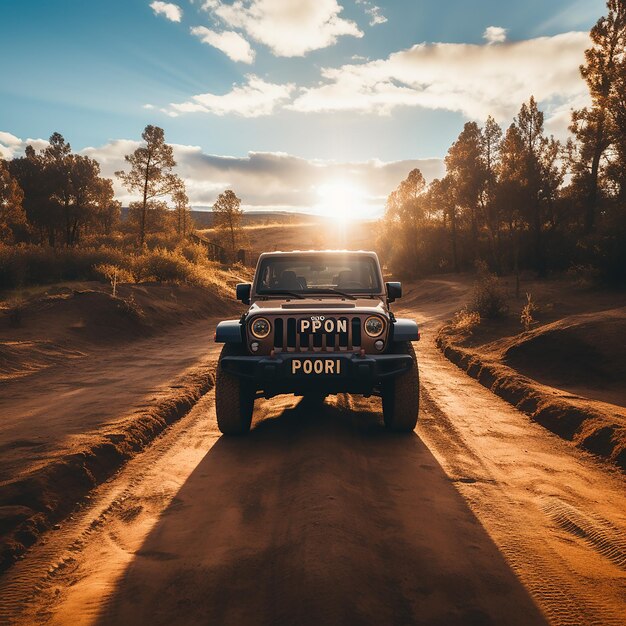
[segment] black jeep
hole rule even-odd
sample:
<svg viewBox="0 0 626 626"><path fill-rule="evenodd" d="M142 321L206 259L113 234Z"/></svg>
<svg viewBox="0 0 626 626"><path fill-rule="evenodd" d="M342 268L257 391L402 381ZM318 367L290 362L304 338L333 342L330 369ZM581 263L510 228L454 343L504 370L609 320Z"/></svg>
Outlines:
<svg viewBox="0 0 626 626"><path fill-rule="evenodd" d="M417 324L412 320L395 318L388 305L402 295L401 283L384 283L378 259L374 252L323 251L267 252L259 257L253 284L237 284L237 298L250 307L240 319L220 322L217 326L215 340L224 344L218 364L216 378L216 409L219 428L225 434L242 434L249 431L255 398L291 393L321 403L328 394L346 393L381 396L385 425L392 431L412 431L416 425L419 403L419 380L416 356L411 342L420 339Z"/></svg>

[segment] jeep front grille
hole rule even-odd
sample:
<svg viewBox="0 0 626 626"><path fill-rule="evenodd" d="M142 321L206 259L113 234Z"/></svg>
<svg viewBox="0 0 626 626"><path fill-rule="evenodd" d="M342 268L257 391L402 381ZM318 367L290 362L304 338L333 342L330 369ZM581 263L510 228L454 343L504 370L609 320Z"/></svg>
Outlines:
<svg viewBox="0 0 626 626"><path fill-rule="evenodd" d="M361 347L361 319L357 317L341 317L337 319L348 321L346 332L321 333L304 333L298 332L298 320L307 318L285 317L274 318L274 332L273 345L276 350L293 351L350 351Z"/></svg>

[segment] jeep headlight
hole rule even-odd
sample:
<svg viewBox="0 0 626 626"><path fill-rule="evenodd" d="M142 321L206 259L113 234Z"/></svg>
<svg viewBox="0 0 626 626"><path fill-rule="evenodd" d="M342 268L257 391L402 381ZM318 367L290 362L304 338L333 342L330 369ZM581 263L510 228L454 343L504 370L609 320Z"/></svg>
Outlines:
<svg viewBox="0 0 626 626"><path fill-rule="evenodd" d="M372 316L372 317L367 318L364 325L365 331L370 337L377 337L381 335L384 330L385 325L381 318Z"/></svg>
<svg viewBox="0 0 626 626"><path fill-rule="evenodd" d="M271 328L271 324L267 319L260 317L253 319L250 325L250 329L252 334L258 339L262 339L266 337L270 334Z"/></svg>

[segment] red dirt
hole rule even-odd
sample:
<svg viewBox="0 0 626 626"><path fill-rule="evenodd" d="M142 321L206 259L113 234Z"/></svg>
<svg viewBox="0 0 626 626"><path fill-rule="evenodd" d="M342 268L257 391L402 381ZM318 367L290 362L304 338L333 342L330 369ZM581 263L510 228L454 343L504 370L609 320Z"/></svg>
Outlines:
<svg viewBox="0 0 626 626"><path fill-rule="evenodd" d="M610 304L623 303L625 295L618 292L591 292L574 287L570 283L556 281L548 284L534 284L534 290L542 295L544 304L534 328L527 332L521 332L516 310L505 320L483 320L479 326L470 330L450 324L442 328L437 340L439 346L447 357L486 387L529 415L536 421L587 450L608 458L626 470L626 363L624 356L626 329L626 306L611 308ZM568 314L558 319L561 310ZM546 306L547 299L553 302Z"/></svg>
<svg viewBox="0 0 626 626"><path fill-rule="evenodd" d="M0 316L0 381L22 377L72 359L76 359L103 348L123 345L133 340L160 334L174 326L211 315L226 315L234 310L233 303L208 290L192 286L167 283L122 284L118 286L116 298L112 296L110 287L94 282L80 284L78 288L49 288L51 293L26 299L19 307L19 326L11 322L5 302L5 315Z"/></svg>

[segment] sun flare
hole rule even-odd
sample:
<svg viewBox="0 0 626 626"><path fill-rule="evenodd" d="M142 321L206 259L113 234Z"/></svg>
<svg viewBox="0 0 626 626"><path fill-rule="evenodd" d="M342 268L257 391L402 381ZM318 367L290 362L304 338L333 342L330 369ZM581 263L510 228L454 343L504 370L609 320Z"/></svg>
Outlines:
<svg viewBox="0 0 626 626"><path fill-rule="evenodd" d="M350 183L343 181L333 181L319 186L317 190L319 201L316 207L319 213L340 222L344 223L361 217L364 205L365 195L364 191L358 187Z"/></svg>

